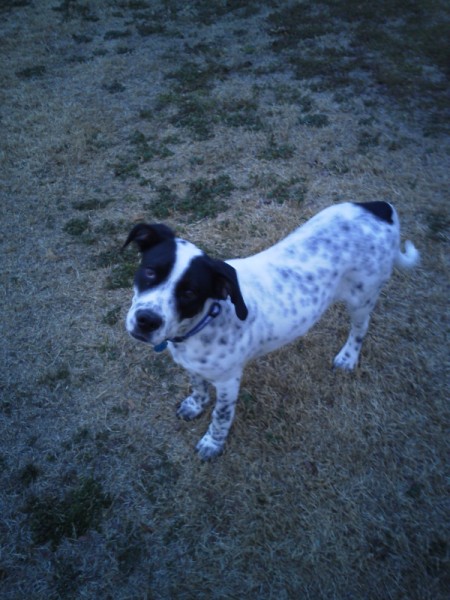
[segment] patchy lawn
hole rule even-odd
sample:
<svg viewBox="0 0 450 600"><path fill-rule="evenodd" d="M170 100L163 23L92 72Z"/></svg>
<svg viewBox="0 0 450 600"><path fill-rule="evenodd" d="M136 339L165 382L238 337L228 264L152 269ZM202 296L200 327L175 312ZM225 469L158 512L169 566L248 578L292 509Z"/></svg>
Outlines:
<svg viewBox="0 0 450 600"><path fill-rule="evenodd" d="M295 2L243 0L148 1L12 0L0 2L2 101L0 106L2 178L1 256L3 301L0 418L0 582L2 598L135 600L296 599L445 600L449 587L448 391L449 121L449 15L445 1L408 0ZM190 424L176 420L175 409L188 391L187 376L164 354L158 355L127 337L123 322L131 296L130 287L137 258L135 251L119 252L131 226L142 220L162 220L213 255L224 258L248 255L268 246L325 206L345 200L391 200L399 210L404 236L412 239L423 255L420 269L393 277L376 308L358 369L351 374L333 372L330 363L347 335L346 314L337 306L304 338L247 366L235 420L224 455L211 463L201 464L192 449L207 427L209 414Z"/></svg>

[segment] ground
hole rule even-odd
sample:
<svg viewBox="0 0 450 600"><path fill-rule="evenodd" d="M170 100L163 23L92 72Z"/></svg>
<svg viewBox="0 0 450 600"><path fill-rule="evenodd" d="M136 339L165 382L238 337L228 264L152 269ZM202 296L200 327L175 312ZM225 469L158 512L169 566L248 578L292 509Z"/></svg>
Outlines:
<svg viewBox="0 0 450 600"><path fill-rule="evenodd" d="M449 590L448 465L448 262L449 84L448 7L444 1L407 0L223 1L3 0L0 4L2 100L0 105L2 312L0 483L0 583L4 599L229 599L444 600ZM247 366L234 424L223 456L202 464L192 449L207 428L209 413L188 424L176 419L176 408L189 391L186 375L168 357L132 340L123 329L137 256L134 250L119 251L132 225L143 220L164 222L217 258L244 257L273 243L322 208L344 200L394 202L401 218L403 239L411 238L423 254L420 268L393 275L376 308L358 368L351 374L331 370L332 359L345 339L349 327L342 307L333 307L306 337Z"/></svg>

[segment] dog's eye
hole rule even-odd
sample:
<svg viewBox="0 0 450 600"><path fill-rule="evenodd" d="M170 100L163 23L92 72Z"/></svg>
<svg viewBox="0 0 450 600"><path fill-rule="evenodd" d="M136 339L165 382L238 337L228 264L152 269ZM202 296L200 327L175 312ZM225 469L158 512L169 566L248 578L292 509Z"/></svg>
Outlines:
<svg viewBox="0 0 450 600"><path fill-rule="evenodd" d="M156 272L153 268L149 267L146 267L144 271L146 279L150 282L154 282L156 278Z"/></svg>
<svg viewBox="0 0 450 600"><path fill-rule="evenodd" d="M186 289L181 292L183 299L188 300L194 300L197 296L197 294L191 289Z"/></svg>

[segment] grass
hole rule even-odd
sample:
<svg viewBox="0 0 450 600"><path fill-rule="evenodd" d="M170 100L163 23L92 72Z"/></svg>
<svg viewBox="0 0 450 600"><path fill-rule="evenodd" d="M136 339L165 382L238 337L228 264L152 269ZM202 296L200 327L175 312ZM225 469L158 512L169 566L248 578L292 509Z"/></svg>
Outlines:
<svg viewBox="0 0 450 600"><path fill-rule="evenodd" d="M73 205L74 208L80 211L90 211L99 210L108 206L113 200L108 198L102 199L93 197L74 202ZM72 229L72 226L69 226L69 229Z"/></svg>
<svg viewBox="0 0 450 600"><path fill-rule="evenodd" d="M221 109L221 122L228 126L235 127L242 127L251 131L259 131L264 129L263 119L258 115L258 104L254 99L240 98L236 98L223 102Z"/></svg>
<svg viewBox="0 0 450 600"><path fill-rule="evenodd" d="M89 230L90 226L89 218L81 218L75 217L66 222L63 229L67 233L72 236L76 237L80 236Z"/></svg>
<svg viewBox="0 0 450 600"><path fill-rule="evenodd" d="M223 101L212 96L208 90L202 90L187 94L175 92L160 95L157 109L172 107L177 111L170 118L170 122L176 127L182 127L188 129L193 139L201 141L212 138L215 134L214 129L216 125L222 123L231 127L243 127L250 130L258 130L263 127L261 119L257 114L257 106L255 102L245 99L232 99Z"/></svg>
<svg viewBox="0 0 450 600"><path fill-rule="evenodd" d="M272 180L270 184L269 183L270 188L267 194L267 198L271 200L275 200L277 203L282 204L286 202L293 202L300 204L304 201L307 191L306 180L303 178L292 177L289 181L280 181Z"/></svg>
<svg viewBox="0 0 450 600"><path fill-rule="evenodd" d="M110 290L115 290L123 288L129 289L132 285L135 272L136 268L136 262L122 262L118 264L113 266L110 273L107 278L106 283L106 288Z"/></svg>
<svg viewBox="0 0 450 600"><path fill-rule="evenodd" d="M177 127L183 127L189 129L193 139L201 141L208 139L214 136L213 128L216 121L216 117L214 107L214 102L208 95L200 94L186 96L183 95L177 98L175 105L177 110L176 114L170 120L173 125Z"/></svg>
<svg viewBox="0 0 450 600"><path fill-rule="evenodd" d="M69 366L66 364L60 364L40 376L38 380L39 384L51 387L55 387L60 385L62 383L66 383L70 379L71 373Z"/></svg>
<svg viewBox="0 0 450 600"><path fill-rule="evenodd" d="M180 197L167 186L163 185L158 188L156 198L149 206L149 210L153 216L159 219L166 219L175 214L188 214L197 219L201 219L209 217L214 217L227 209L227 205L224 200L230 196L234 188L231 178L227 175L221 175L210 180L203 178L191 181L184 196Z"/></svg>
<svg viewBox="0 0 450 600"><path fill-rule="evenodd" d="M64 538L78 538L89 530L98 528L102 512L111 505L111 500L103 492L100 484L92 478L80 480L61 500L57 495L49 495L42 498L31 497L24 511L29 515L31 529L34 541L38 546L50 542L52 548L56 549Z"/></svg>
<svg viewBox="0 0 450 600"><path fill-rule="evenodd" d="M131 177L135 177L136 178L140 176L139 166L137 160L131 159L126 158L122 160L114 165L114 175L121 180L125 180Z"/></svg>
<svg viewBox="0 0 450 600"><path fill-rule="evenodd" d="M220 64L212 61L202 65L195 62L187 61L174 71L170 72L166 77L170 80L175 80L175 91L186 94L211 89L216 79L226 76L228 70Z"/></svg>
<svg viewBox="0 0 450 600"><path fill-rule="evenodd" d="M0 485L0 582L2 599L32 598L165 599L290 599L444 600L448 595L449 540L447 507L448 423L447 349L448 209L448 9L442 0L280 2L182 0L121 1L46 0L38 4L13 0L1 3L0 35L5 48L2 73L2 302ZM215 257L243 257L268 247L323 207L345 200L367 201L392 200L400 215L403 239L411 238L423 254L420 269L393 275L374 313L359 367L351 375L330 370L331 361L347 334L347 319L341 307L334 307L302 340L246 366L235 420L224 455L209 465L200 463L193 448L208 426L210 412L189 424L175 419L176 406L189 392L188 376L163 353L159 355L128 337L123 321L131 300L133 275L139 259L135 247L120 252L130 228L138 222L162 221Z"/></svg>
<svg viewBox="0 0 450 600"><path fill-rule="evenodd" d="M284 160L289 159L293 156L295 151L295 147L289 144L285 143L280 143L276 142L275 137L272 135L268 139L267 144L258 154L258 158L265 160Z"/></svg>
<svg viewBox="0 0 450 600"><path fill-rule="evenodd" d="M61 14L62 19L65 21L76 19L80 19L85 22L91 22L95 23L99 20L98 16L90 11L90 7L83 3L76 0L62 0L60 4L51 6L51 9L56 12Z"/></svg>
<svg viewBox="0 0 450 600"><path fill-rule="evenodd" d="M311 127L320 128L328 126L330 122L328 116L324 114L318 113L314 113L312 114L308 114L304 116L299 118L299 125L305 125Z"/></svg>
<svg viewBox="0 0 450 600"><path fill-rule="evenodd" d="M174 153L164 144L157 140L151 141L140 131L136 130L130 138L130 142L135 148L136 156L140 162L148 162L157 157L160 158L170 158Z"/></svg>
<svg viewBox="0 0 450 600"><path fill-rule="evenodd" d="M29 485L37 479L41 473L41 469L33 463L29 463L21 469L19 476L19 480L21 484L25 486Z"/></svg>
<svg viewBox="0 0 450 600"><path fill-rule="evenodd" d="M438 121L445 131L447 119L441 105L447 85L442 78L432 83L429 79L430 68L446 73L449 62L449 45L445 39L445 30L448 25L448 15L443 2L436 2L433 11L429 12L427 3L404 0L383 3L383 8L368 2L335 2L331 0L324 0L318 3L293 4L273 12L268 19L270 31L275 38L271 45L275 52L286 54L297 79L315 80L320 77L320 82L312 83L311 88L316 90L333 87L349 87L361 93L361 73L369 74L373 81L402 106L418 105L432 110L432 118ZM324 46L318 54L310 39L323 41ZM348 31L348 43L343 47L341 40L343 31Z"/></svg>
<svg viewBox="0 0 450 600"><path fill-rule="evenodd" d="M445 211L439 210L429 211L426 217L426 223L428 227L430 237L436 241L448 241L449 237L450 229L450 219L448 213Z"/></svg>
<svg viewBox="0 0 450 600"><path fill-rule="evenodd" d="M105 315L103 317L102 322L111 326L113 326L117 324L118 323L121 312L121 306L117 306L107 311Z"/></svg>
<svg viewBox="0 0 450 600"><path fill-rule="evenodd" d="M37 77L43 77L46 73L47 69L45 65L35 65L20 70L15 72L18 78L25 79L29 79Z"/></svg>

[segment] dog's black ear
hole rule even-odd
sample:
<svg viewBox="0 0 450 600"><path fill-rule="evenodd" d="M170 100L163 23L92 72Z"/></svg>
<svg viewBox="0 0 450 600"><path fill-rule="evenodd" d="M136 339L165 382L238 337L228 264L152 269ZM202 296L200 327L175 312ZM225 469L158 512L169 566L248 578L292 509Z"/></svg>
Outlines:
<svg viewBox="0 0 450 600"><path fill-rule="evenodd" d="M123 251L130 243L135 242L141 253L159 243L166 240L175 238L175 235L170 228L162 224L153 224L139 223L133 227L129 234L127 239L122 248Z"/></svg>
<svg viewBox="0 0 450 600"><path fill-rule="evenodd" d="M237 277L236 270L230 265L222 261L210 259L210 266L214 274L214 281L216 297L219 299L225 299L229 296L235 307L236 314L240 320L245 320L248 315L248 310L241 293Z"/></svg>

